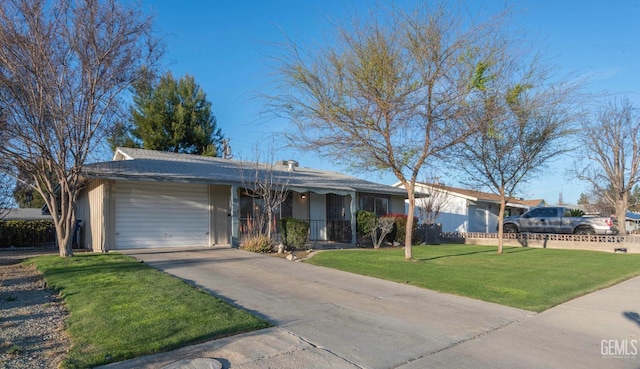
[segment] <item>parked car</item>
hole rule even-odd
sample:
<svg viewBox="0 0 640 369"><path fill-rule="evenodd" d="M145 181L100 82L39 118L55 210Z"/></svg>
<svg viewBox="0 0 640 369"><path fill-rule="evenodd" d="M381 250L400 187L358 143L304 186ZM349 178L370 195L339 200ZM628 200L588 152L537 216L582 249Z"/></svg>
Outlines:
<svg viewBox="0 0 640 369"><path fill-rule="evenodd" d="M543 233L566 234L580 234L587 235L591 234L606 235L617 233L615 229L611 218L603 217L575 216L571 216L571 210L563 207L539 207L533 208L521 215L506 217L503 222L503 229L505 233Z"/></svg>

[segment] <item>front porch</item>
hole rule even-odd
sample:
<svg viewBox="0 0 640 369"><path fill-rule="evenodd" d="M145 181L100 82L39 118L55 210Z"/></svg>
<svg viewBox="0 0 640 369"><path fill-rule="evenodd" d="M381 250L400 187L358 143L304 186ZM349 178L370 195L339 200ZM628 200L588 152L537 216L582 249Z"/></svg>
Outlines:
<svg viewBox="0 0 640 369"><path fill-rule="evenodd" d="M309 242L349 243L351 243L352 233L351 221L305 220L309 223L310 227L308 239ZM240 234L241 238L249 235L254 234L253 230L254 226L251 225L252 219L248 218L242 218L240 224ZM280 242L280 230L276 223L274 223L272 230L274 230L273 237L276 242Z"/></svg>
<svg viewBox="0 0 640 369"><path fill-rule="evenodd" d="M309 225L307 243L316 248L323 244L327 248L347 248L346 246L356 247L358 240L356 229L356 212L361 209L375 213L380 216L390 213L405 213L405 195L385 192L357 192L353 190L344 190L336 188L329 190L307 187L290 187L287 192L285 200L273 210L271 225L271 236L276 243L282 241L278 224L280 219L291 218L306 221ZM233 245L238 246L244 237L251 235L266 234L265 207L263 198L254 195L245 189L238 187L232 192L236 197L233 199L232 228Z"/></svg>
<svg viewBox="0 0 640 369"><path fill-rule="evenodd" d="M271 227L272 238L278 244L281 238L278 220L289 217L305 221L309 224L309 231L307 242L313 245L351 244L356 245L355 212L357 207L355 203L356 199L355 193L345 194L290 191L286 199L274 212ZM240 193L240 214L238 235L240 243L245 236L266 232L267 225L265 218L263 200Z"/></svg>

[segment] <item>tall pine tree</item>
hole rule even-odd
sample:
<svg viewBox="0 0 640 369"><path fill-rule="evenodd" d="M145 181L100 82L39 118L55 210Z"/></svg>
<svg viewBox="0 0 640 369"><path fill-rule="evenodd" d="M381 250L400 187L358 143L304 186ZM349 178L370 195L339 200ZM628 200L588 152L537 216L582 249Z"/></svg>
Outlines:
<svg viewBox="0 0 640 369"><path fill-rule="evenodd" d="M212 156L220 156L223 137L221 130L217 126L217 121L211 110L211 102L207 101L205 92L195 81L193 76L187 75L177 80L168 72L155 83L148 80L135 86L134 91L133 104L130 110L129 122L119 124L111 140L111 146L139 147L154 150Z"/></svg>

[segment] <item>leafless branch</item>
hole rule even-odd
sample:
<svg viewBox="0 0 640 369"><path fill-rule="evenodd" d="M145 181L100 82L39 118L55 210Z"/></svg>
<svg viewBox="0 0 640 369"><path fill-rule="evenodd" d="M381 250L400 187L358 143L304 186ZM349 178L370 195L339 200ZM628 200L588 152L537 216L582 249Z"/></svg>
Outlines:
<svg viewBox="0 0 640 369"><path fill-rule="evenodd" d="M574 166L573 173L577 178L590 184L592 192L613 208L618 219L618 224L624 224L631 194L634 187L640 180L640 112L626 99L619 102L611 102L598 108L593 115L582 120L581 131L579 138L581 145L580 155L582 159L577 161ZM620 227L619 232L626 234L626 227Z"/></svg>
<svg viewBox="0 0 640 369"><path fill-rule="evenodd" d="M134 8L124 6L114 0L97 0L52 2L45 0L5 0L0 5L0 121L0 135L3 143L0 147L0 159L17 172L26 174L29 181L42 196L53 216L61 256L72 255L71 238L75 223L75 202L82 187L81 174L82 167L104 131L110 127L121 108L121 94L137 80L142 67L153 68L162 50L161 45L152 35L152 19Z"/></svg>
<svg viewBox="0 0 640 369"><path fill-rule="evenodd" d="M374 248L378 249L381 245L387 235L393 230L394 224L394 219L390 217L382 217L377 219L376 226L371 229L371 236L373 243Z"/></svg>
<svg viewBox="0 0 640 369"><path fill-rule="evenodd" d="M458 166L471 182L477 184L500 196L498 253L502 253L502 222L507 201L511 199L522 185L541 172L552 159L570 150L569 138L575 131L580 112L576 109L581 85L581 81L565 81L559 77L552 78L548 66L536 55L531 56L514 46L494 54L495 59L486 59L474 72L473 82L477 87L465 103L465 119L478 126L478 131L464 142L462 150L456 152Z"/></svg>
<svg viewBox="0 0 640 369"><path fill-rule="evenodd" d="M13 203L12 194L12 189L13 187L11 177L7 174L3 172L0 172L0 221L9 213Z"/></svg>
<svg viewBox="0 0 640 369"><path fill-rule="evenodd" d="M289 195L289 185L292 173L290 170L294 170L293 163L291 167L286 163L276 163L274 160L275 155L272 149L262 149L256 145L255 154L255 160L252 162L241 162L241 174L243 190L243 194L260 200L260 204L259 208L253 215L255 220L261 220L260 224L254 227L259 234L266 231L266 236L271 239L276 228L275 219L275 213L279 208L287 199ZM262 162L263 156L266 161ZM271 144L271 148L276 147Z"/></svg>

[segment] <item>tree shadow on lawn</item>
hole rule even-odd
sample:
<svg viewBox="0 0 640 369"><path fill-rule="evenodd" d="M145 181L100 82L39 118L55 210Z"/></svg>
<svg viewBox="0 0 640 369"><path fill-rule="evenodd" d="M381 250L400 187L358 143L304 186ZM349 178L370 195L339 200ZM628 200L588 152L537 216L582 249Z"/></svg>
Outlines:
<svg viewBox="0 0 640 369"><path fill-rule="evenodd" d="M476 254L488 254L492 253L497 255L496 249L474 251L455 254L449 254L436 256L425 258L416 258L415 261L427 261L445 258L462 256L466 256ZM527 251L531 251L535 249L523 247L510 247L508 248L503 248L503 253L507 253L509 254Z"/></svg>

